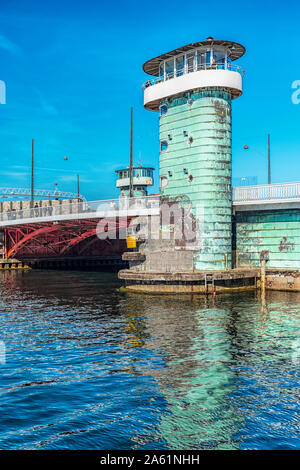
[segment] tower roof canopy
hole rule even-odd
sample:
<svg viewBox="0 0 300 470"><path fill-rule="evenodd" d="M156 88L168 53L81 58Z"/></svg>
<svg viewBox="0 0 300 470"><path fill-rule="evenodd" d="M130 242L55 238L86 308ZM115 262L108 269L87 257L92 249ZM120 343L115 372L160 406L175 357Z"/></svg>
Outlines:
<svg viewBox="0 0 300 470"><path fill-rule="evenodd" d="M230 41L222 40L216 40L212 38L207 38L206 40L189 44L181 47L169 52L156 57L145 62L143 66L143 70L150 75L159 76L159 66L160 62L189 51L204 46L210 47L215 46L222 46L226 47L229 53L231 60L233 61L239 58L244 55L245 51L245 47L238 43Z"/></svg>
<svg viewBox="0 0 300 470"><path fill-rule="evenodd" d="M154 168L153 167L139 166L134 166L133 165L132 170L154 170ZM115 170L115 173L118 173L124 171L129 171L130 169L130 168L128 165L126 168L118 169L120 170Z"/></svg>

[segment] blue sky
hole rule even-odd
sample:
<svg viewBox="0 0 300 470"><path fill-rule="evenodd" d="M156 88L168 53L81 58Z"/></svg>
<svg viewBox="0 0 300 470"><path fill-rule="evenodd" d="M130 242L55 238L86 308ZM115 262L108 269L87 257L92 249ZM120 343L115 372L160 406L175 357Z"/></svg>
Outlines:
<svg viewBox="0 0 300 470"><path fill-rule="evenodd" d="M114 170L128 164L130 107L134 106L134 155L136 164L141 159L143 163L158 168L158 114L144 110L141 85L147 77L142 70L142 65L147 59L188 43L202 40L210 35L217 39L227 39L242 43L247 49L245 56L238 61L246 70L243 96L233 102L233 177L257 175L259 183L265 183L267 176L267 133L271 134L272 182L300 181L300 105L291 104L292 82L300 79L299 42L299 27L300 7L297 2L241 1L213 2L189 1L114 2L54 0L50 2L0 0L0 79L6 82L8 103L0 106L1 186L30 187L31 138L35 138L36 160L36 188L53 188L56 181L60 190L76 191L76 173L80 174L82 192L91 200L117 197ZM244 143L250 146L248 151L243 150Z"/></svg>

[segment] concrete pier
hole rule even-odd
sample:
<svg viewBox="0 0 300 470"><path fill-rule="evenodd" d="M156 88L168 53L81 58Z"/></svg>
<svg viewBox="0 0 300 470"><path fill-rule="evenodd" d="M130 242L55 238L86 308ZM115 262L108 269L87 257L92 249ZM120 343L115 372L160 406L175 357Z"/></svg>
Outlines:
<svg viewBox="0 0 300 470"><path fill-rule="evenodd" d="M257 280L260 275L259 270L255 269L248 269L240 270L212 271L160 272L147 272L128 270L123 270L119 272L119 278L126 280L126 289L130 291L154 293L190 293L213 294L219 292L239 291L242 290L255 289L257 284Z"/></svg>
<svg viewBox="0 0 300 470"><path fill-rule="evenodd" d="M32 257L22 260L24 264L33 269L68 270L96 271L109 272L117 272L121 269L128 267L128 263L122 260L121 254L111 254L110 255L88 256L76 256L37 258Z"/></svg>
<svg viewBox="0 0 300 470"><path fill-rule="evenodd" d="M0 262L0 271L3 270L26 270L30 269L30 266L25 262L20 260L14 259L1 259Z"/></svg>
<svg viewBox="0 0 300 470"><path fill-rule="evenodd" d="M125 289L129 291L149 293L200 294L210 295L211 294L236 292L246 290L260 289L261 285L261 273L259 269L234 269L232 270L221 271L173 272L145 272L130 270L123 270L119 272L119 278L125 281ZM266 290L271 290L300 292L300 271L282 270L266 270L266 282L265 286Z"/></svg>

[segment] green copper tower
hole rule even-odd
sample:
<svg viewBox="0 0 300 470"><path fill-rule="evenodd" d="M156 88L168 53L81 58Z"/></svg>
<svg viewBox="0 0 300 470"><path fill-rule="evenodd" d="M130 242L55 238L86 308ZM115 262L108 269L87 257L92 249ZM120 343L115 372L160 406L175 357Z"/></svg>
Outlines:
<svg viewBox="0 0 300 470"><path fill-rule="evenodd" d="M161 55L146 62L143 67L144 71L154 77L144 84L144 104L145 108L159 113L160 165L160 194L170 199L174 199L178 196L184 196L192 203L192 212L201 227L200 240L194 254L194 269L199 270L219 270L231 268L232 236L232 167L231 102L242 94L242 86L243 68L232 63L244 54L245 48L241 45L232 41L215 40L210 37L204 41L190 44Z"/></svg>

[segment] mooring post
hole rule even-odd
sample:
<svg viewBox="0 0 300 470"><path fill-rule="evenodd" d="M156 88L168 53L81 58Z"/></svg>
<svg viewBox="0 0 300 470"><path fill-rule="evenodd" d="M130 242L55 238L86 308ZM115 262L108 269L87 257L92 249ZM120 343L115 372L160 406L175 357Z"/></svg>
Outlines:
<svg viewBox="0 0 300 470"><path fill-rule="evenodd" d="M261 288L262 290L265 289L266 283L266 263L269 259L269 252L268 250L264 250L260 253L261 271Z"/></svg>
<svg viewBox="0 0 300 470"><path fill-rule="evenodd" d="M261 260L261 304L261 309L262 313L267 313L266 304L266 260L265 258Z"/></svg>
<svg viewBox="0 0 300 470"><path fill-rule="evenodd" d="M264 292L265 289L266 277L266 270L265 272L266 265L266 261L264 258L261 262L261 288Z"/></svg>
<svg viewBox="0 0 300 470"><path fill-rule="evenodd" d="M266 287L266 263L269 259L269 252L268 250L264 250L260 252L261 269L260 284L261 290L262 310L263 311L265 311L266 305L265 293Z"/></svg>

